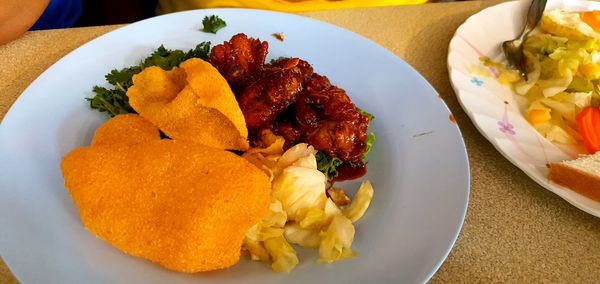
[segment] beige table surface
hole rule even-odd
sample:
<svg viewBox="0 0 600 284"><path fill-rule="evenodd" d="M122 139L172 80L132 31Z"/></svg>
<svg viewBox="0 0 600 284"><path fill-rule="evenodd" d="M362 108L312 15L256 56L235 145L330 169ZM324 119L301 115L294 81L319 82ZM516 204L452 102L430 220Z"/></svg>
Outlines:
<svg viewBox="0 0 600 284"><path fill-rule="evenodd" d="M447 46L457 27L471 15L492 4L496 1L470 2L431 4L416 6L304 13L310 17L319 19L351 30L377 42L393 52L413 66L435 87L454 114L462 132L468 149L472 178L470 199L465 224L455 245L448 258L433 278L432 282L556 282L600 283L600 219L584 213L535 183L498 153L486 139L477 131L460 106L450 84L446 67ZM21 93L37 76L63 56L84 43L118 27L107 26L61 30L32 32L15 41L0 47L0 117L4 117L10 106ZM16 283L15 278L0 260L0 283Z"/></svg>

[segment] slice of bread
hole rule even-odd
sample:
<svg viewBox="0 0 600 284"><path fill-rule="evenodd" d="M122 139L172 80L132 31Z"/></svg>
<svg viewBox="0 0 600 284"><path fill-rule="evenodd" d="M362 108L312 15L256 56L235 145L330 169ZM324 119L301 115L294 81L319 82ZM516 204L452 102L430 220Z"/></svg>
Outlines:
<svg viewBox="0 0 600 284"><path fill-rule="evenodd" d="M593 200L600 201L600 152L596 152L595 154L583 156L577 159L573 160L564 161L560 163L554 163L550 164L550 168L549 179L556 183L566 187Z"/></svg>

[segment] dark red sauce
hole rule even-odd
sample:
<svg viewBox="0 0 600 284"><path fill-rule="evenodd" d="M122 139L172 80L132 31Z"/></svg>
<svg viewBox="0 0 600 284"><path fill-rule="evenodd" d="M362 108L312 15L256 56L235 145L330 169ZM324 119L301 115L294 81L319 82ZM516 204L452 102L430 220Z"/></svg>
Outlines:
<svg viewBox="0 0 600 284"><path fill-rule="evenodd" d="M351 180L359 178L363 176L367 173L367 166L368 165L364 164L360 166L354 166L348 163L344 163L337 168L338 174L339 175L332 180L334 181L338 181Z"/></svg>

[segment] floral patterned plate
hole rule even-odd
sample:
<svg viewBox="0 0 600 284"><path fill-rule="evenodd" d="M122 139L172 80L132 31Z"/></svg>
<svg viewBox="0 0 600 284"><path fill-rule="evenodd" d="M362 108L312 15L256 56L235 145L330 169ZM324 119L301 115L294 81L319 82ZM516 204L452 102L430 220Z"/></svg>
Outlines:
<svg viewBox="0 0 600 284"><path fill-rule="evenodd" d="M517 1L503 3L483 10L472 16L458 28L449 46L448 65L451 82L462 106L480 132L489 140L500 153L539 184L585 212L600 217L600 203L552 182L548 178L548 163L576 158L578 150L557 146L548 141L535 130L521 114L519 100L509 86L499 83L500 72L492 67L485 67L479 58L486 57L498 62L506 63L500 47L501 42L515 38L522 29L529 1ZM555 1L550 0L545 9L559 9L577 11L600 9L600 3L588 1L575 1L571 0Z"/></svg>

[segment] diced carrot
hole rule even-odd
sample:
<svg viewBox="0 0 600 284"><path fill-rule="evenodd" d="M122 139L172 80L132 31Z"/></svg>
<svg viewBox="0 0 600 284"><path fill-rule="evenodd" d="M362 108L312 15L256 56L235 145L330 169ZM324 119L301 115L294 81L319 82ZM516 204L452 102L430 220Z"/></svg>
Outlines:
<svg viewBox="0 0 600 284"><path fill-rule="evenodd" d="M580 74L589 79L597 79L600 75L600 67L596 64L583 64L579 66L578 70Z"/></svg>
<svg viewBox="0 0 600 284"><path fill-rule="evenodd" d="M550 120L551 119L551 115L549 111L538 109L534 109L529 112L529 119L530 123L536 125L534 124L545 122Z"/></svg>
<svg viewBox="0 0 600 284"><path fill-rule="evenodd" d="M583 21L591 27L597 32L600 32L600 11L592 11L588 12L584 12L580 14L580 17L582 21Z"/></svg>
<svg viewBox="0 0 600 284"><path fill-rule="evenodd" d="M576 120L577 127L580 134L587 149L590 153L594 153L600 150L600 108L594 107L586 107L577 115Z"/></svg>

